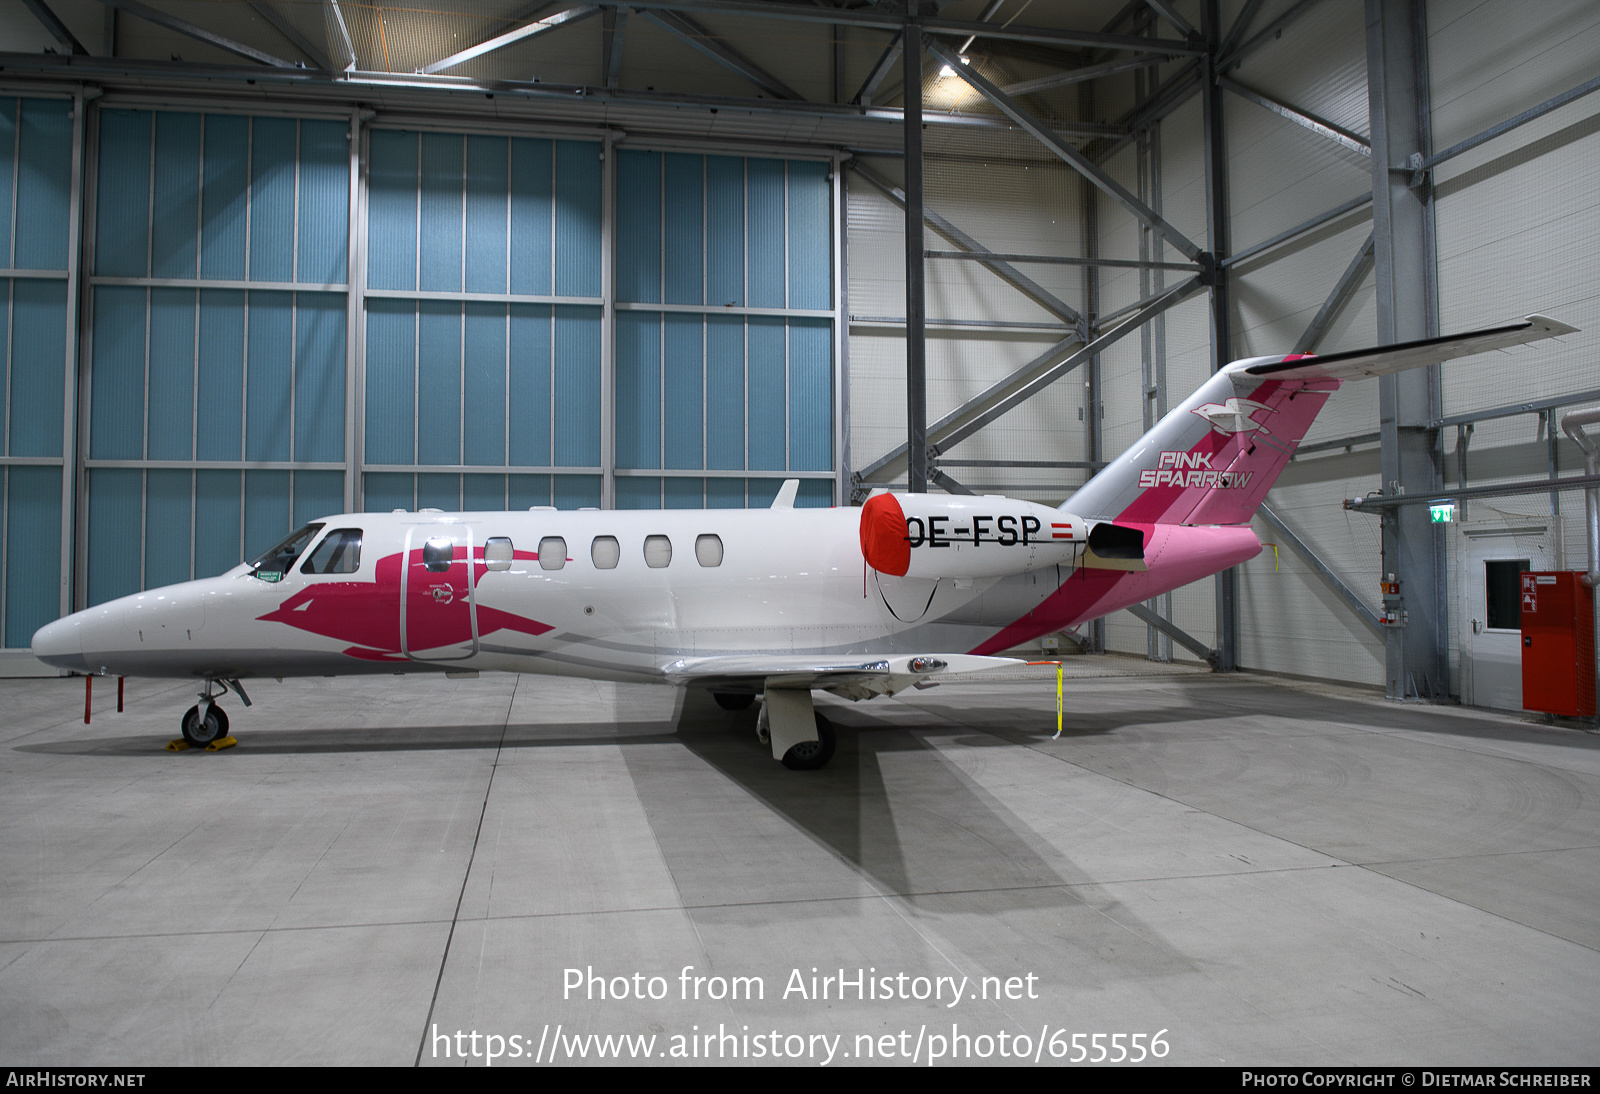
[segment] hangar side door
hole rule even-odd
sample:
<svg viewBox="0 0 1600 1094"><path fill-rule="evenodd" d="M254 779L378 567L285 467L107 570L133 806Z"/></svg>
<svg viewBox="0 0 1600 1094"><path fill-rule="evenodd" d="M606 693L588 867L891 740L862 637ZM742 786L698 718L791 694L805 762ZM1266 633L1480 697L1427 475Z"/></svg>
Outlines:
<svg viewBox="0 0 1600 1094"><path fill-rule="evenodd" d="M476 654L478 641L476 615L472 528L463 524L438 524L412 526L407 533L401 591L401 629L402 653L414 660L436 662L465 660Z"/></svg>
<svg viewBox="0 0 1600 1094"><path fill-rule="evenodd" d="M1520 572L1559 569L1555 545L1560 540L1552 517L1515 525L1463 524L1458 581L1461 592L1460 639L1463 702L1476 706L1510 710L1522 710Z"/></svg>

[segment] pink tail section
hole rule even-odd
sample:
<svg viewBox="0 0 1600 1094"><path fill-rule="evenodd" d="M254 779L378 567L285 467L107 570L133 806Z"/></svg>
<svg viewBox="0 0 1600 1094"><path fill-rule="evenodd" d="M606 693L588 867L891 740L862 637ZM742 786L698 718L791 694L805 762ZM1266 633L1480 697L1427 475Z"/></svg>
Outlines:
<svg viewBox="0 0 1600 1094"><path fill-rule="evenodd" d="M1060 507L1085 519L1113 520L1120 524L1232 525L1248 523L1339 381L1321 378L1263 379L1238 370L1220 372Z"/></svg>
<svg viewBox="0 0 1600 1094"><path fill-rule="evenodd" d="M1262 548L1250 527L1188 527L1166 524L1132 524L1145 533L1145 559L1149 568L1145 573L1081 568L1064 581L1059 589L1027 615L1015 621L969 652L976 654L998 653L1053 631L1065 629L1143 601L1253 558Z"/></svg>

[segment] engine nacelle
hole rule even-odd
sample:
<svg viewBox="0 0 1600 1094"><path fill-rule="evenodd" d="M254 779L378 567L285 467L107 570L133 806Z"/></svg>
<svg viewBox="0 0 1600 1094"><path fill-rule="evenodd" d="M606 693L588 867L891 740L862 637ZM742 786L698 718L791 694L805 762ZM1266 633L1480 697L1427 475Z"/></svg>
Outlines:
<svg viewBox="0 0 1600 1094"><path fill-rule="evenodd" d="M885 492L869 498L862 509L860 532L863 555L870 566L884 574L922 578L973 578L1006 576L1053 565L1073 565L1087 540L1088 528L1084 519L1033 503L996 495L972 497Z"/></svg>

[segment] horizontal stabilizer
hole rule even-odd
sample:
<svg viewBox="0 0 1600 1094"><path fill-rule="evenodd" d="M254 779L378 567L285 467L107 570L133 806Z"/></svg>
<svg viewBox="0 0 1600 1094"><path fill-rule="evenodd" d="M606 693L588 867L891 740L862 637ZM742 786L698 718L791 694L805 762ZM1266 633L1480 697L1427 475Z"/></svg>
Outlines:
<svg viewBox="0 0 1600 1094"><path fill-rule="evenodd" d="M1576 332L1577 328L1540 315L1530 315L1521 321L1493 328L1360 350L1322 355L1295 355L1276 361L1235 365L1234 370L1274 379L1330 379L1347 380L1379 376L1442 362L1451 359L1509 347Z"/></svg>

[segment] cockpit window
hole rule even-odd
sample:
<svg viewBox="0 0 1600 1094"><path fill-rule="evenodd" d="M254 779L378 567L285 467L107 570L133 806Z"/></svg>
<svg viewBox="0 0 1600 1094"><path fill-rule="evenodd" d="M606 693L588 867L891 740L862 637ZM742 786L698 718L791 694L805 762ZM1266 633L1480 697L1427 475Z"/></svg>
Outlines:
<svg viewBox="0 0 1600 1094"><path fill-rule="evenodd" d="M301 572L309 574L346 574L355 573L359 570L362 538L362 529L347 528L332 530L311 554L301 568Z"/></svg>
<svg viewBox="0 0 1600 1094"><path fill-rule="evenodd" d="M322 528L322 523L308 525L298 530L269 550L256 558L250 564L255 576L269 582L279 581L292 566L303 550Z"/></svg>

